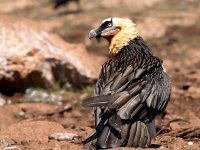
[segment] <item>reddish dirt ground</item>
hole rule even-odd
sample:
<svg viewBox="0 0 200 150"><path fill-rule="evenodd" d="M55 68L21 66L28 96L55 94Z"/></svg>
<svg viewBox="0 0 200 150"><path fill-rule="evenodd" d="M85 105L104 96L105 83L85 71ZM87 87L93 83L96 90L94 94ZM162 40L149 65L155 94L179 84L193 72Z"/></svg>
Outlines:
<svg viewBox="0 0 200 150"><path fill-rule="evenodd" d="M198 0L188 0L184 1L172 0L152 0L151 3L135 3L131 6L129 1L120 4L120 0L110 2L110 5L106 0L102 1L82 0L81 5L82 10L78 12L75 4L71 3L69 5L58 10L53 10L51 4L48 0L34 1L27 4L21 0L20 5L3 0L0 4L1 8L0 13L9 15L28 18L41 21L46 28L51 32L59 34L65 40L72 43L83 43L87 48L90 53L108 57L107 44L102 41L99 46L95 41L89 41L87 38L88 31L97 24L96 23L105 18L115 16L132 18L136 24L141 24L140 29L142 34L151 47L155 55L163 59L165 67L172 80L172 96L166 111L162 115L162 121L156 120L157 132L158 135L153 142L152 146L147 150L155 149L192 150L200 150L200 51L200 4ZM0 149L7 147L13 147L13 149L28 149L33 150L37 149L44 150L79 150L83 149L81 142L94 132L94 118L91 110L80 107L81 100L92 93L92 86L80 90L70 89L65 90L59 89L55 91L51 90L52 93L60 91L63 101L57 104L27 102L23 93L17 93L11 96L0 95L6 100L7 104L0 107ZM81 136L71 141L60 141L49 139L48 136L56 132L63 132L74 133ZM7 6L4 10L2 5ZM114 150L122 149L122 148L115 148ZM123 148L124 149L134 149L134 148Z"/></svg>

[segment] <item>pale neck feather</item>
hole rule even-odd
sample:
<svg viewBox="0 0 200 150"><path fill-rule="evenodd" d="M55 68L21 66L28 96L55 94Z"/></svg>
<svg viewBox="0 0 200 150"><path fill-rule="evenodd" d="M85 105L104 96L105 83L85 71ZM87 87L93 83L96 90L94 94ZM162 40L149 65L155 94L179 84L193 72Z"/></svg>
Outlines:
<svg viewBox="0 0 200 150"><path fill-rule="evenodd" d="M112 38L109 46L109 51L110 49L109 53L112 54L110 55L117 54L123 46L128 45L128 42L132 39L133 39L138 36L136 29L135 24L128 20L127 22L123 22L123 24L121 26L121 30Z"/></svg>

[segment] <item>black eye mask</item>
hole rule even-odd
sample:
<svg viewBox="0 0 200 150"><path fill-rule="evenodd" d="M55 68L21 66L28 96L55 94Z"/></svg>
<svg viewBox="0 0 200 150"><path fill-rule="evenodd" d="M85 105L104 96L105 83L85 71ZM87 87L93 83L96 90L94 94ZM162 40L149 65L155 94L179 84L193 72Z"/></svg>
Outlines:
<svg viewBox="0 0 200 150"><path fill-rule="evenodd" d="M101 26L101 29L104 29L112 26L113 25L112 21L108 21L104 22Z"/></svg>
<svg viewBox="0 0 200 150"><path fill-rule="evenodd" d="M100 26L102 30L107 28L113 26L112 18L110 21L106 21L102 24L100 25L102 26Z"/></svg>

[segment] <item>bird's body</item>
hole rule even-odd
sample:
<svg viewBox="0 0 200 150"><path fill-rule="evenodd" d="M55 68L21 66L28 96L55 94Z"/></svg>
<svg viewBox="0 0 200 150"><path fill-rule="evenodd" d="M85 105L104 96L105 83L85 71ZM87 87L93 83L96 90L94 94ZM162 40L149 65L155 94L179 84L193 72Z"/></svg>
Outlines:
<svg viewBox="0 0 200 150"><path fill-rule="evenodd" d="M94 107L94 110L96 119L96 133L85 141L85 147L89 148L92 142L90 141L95 141L95 147L103 148L127 146L128 147L146 147L150 145L151 138L155 136L155 129L153 121L156 116L157 115L163 112L167 105L170 95L171 89L170 80L162 66L162 60L153 55L147 44L142 38L138 36L133 23L131 24L130 20L122 19L122 25L118 27L120 30L113 34L114 30L110 31L111 35L104 37L110 42L110 52L113 57L103 65L98 81L97 81L94 93L94 97L86 99L83 103L84 106ZM120 24L113 17L110 21L114 24ZM128 28L133 28L130 31L128 33ZM105 33L101 31L102 37ZM95 37L99 38L97 33ZM123 29L125 25L127 28ZM119 37L116 37L117 33Z"/></svg>
<svg viewBox="0 0 200 150"><path fill-rule="evenodd" d="M54 8L56 9L62 6L64 6L71 1L73 1L77 3L77 5L79 5L79 1L81 0L53 0L54 4Z"/></svg>

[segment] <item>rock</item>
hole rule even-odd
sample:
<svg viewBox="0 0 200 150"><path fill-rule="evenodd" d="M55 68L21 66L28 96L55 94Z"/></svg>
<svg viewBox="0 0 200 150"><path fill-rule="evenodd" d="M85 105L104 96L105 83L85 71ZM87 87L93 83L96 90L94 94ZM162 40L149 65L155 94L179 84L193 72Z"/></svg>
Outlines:
<svg viewBox="0 0 200 150"><path fill-rule="evenodd" d="M1 139L0 142L0 149L2 149L10 146L14 144L15 143L11 140L9 140Z"/></svg>
<svg viewBox="0 0 200 150"><path fill-rule="evenodd" d="M13 144L15 144L14 141L10 140L2 139L0 141L0 149L5 150L19 150L21 149Z"/></svg>
<svg viewBox="0 0 200 150"><path fill-rule="evenodd" d="M16 146L12 146L8 147L4 147L3 150L20 150L20 148Z"/></svg>
<svg viewBox="0 0 200 150"><path fill-rule="evenodd" d="M74 140L75 138L79 138L81 137L77 135L72 133L54 133L50 135L49 134L49 139L53 139L61 141L63 140L70 141Z"/></svg>
<svg viewBox="0 0 200 150"><path fill-rule="evenodd" d="M70 44L64 41L57 35L46 32L45 27L41 27L41 23L26 19L15 18L6 16L0 16L0 83L1 85L0 90L6 93L24 89L31 86L44 87L50 87L54 84L60 82L63 84L71 84L75 86L80 86L87 85L93 83L97 79L101 64L100 66L90 55L82 44Z"/></svg>
<svg viewBox="0 0 200 150"><path fill-rule="evenodd" d="M36 102L51 103L62 104L62 102L63 98L59 92L55 93L57 92L52 92L50 93L46 91L42 90L37 90L28 88L30 89L26 90L26 94L25 94L23 99L21 100L24 102Z"/></svg>
<svg viewBox="0 0 200 150"><path fill-rule="evenodd" d="M189 146L193 145L193 143L194 142L190 141L188 143Z"/></svg>

